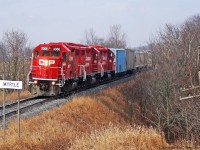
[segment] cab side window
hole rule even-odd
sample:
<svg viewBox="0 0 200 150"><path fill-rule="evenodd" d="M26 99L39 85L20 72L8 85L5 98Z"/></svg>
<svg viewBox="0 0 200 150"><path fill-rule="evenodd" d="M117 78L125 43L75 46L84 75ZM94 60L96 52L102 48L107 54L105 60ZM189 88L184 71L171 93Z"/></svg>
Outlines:
<svg viewBox="0 0 200 150"><path fill-rule="evenodd" d="M82 56L85 55L85 51L83 49L82 52Z"/></svg>
<svg viewBox="0 0 200 150"><path fill-rule="evenodd" d="M66 52L63 52L62 55L62 59L65 60L66 60Z"/></svg>
<svg viewBox="0 0 200 150"><path fill-rule="evenodd" d="M80 55L79 54L79 50L76 50L76 56Z"/></svg>
<svg viewBox="0 0 200 150"><path fill-rule="evenodd" d="M34 58L37 58L39 56L39 52L37 51L35 51L34 54Z"/></svg>
<svg viewBox="0 0 200 150"><path fill-rule="evenodd" d="M100 60L102 57L102 50L100 50Z"/></svg>
<svg viewBox="0 0 200 150"><path fill-rule="evenodd" d="M98 55L99 56L97 53L93 53L93 59L98 59Z"/></svg>

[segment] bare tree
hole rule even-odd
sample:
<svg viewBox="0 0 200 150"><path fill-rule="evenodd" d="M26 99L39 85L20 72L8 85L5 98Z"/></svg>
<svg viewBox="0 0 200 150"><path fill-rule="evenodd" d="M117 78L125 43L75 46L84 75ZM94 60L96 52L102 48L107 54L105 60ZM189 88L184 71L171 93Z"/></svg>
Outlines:
<svg viewBox="0 0 200 150"><path fill-rule="evenodd" d="M200 131L200 108L199 110L200 103L194 99L186 101L179 101L180 92L180 88L186 86L184 85L193 86L199 84L197 76L197 72L199 71L198 54L198 49L200 45L200 16L194 16L186 20L181 26L171 25L167 24L158 34L157 37L150 45L154 58L154 62L156 65L156 69L143 76L140 76L140 80L138 81L137 92L141 94L141 114L146 120L150 124L156 127L165 132L166 139L171 142L175 139L184 137L188 140L195 138L196 142L200 142L200 137L199 139Z"/></svg>
<svg viewBox="0 0 200 150"><path fill-rule="evenodd" d="M18 79L25 81L27 72L28 71L26 66L27 66L29 61L27 55L27 41L28 41L27 37L25 33L21 31L16 31L12 30L4 33L2 41L1 51L0 51L3 57L3 62L0 64L3 64L2 72L4 72L5 76L6 79L13 80L20 80Z"/></svg>
<svg viewBox="0 0 200 150"><path fill-rule="evenodd" d="M110 27L110 30L107 41L106 43L108 47L121 48L126 48L126 33L122 32L122 30L121 25L114 25Z"/></svg>
<svg viewBox="0 0 200 150"><path fill-rule="evenodd" d="M126 48L126 33L122 32L122 30L121 25L114 25L110 27L110 32L109 30L108 38L106 40L103 38L98 37L95 33L95 32L92 28L87 31L87 29L84 34L85 39L84 39L86 44L91 44L100 45L112 48Z"/></svg>
<svg viewBox="0 0 200 150"><path fill-rule="evenodd" d="M105 42L103 38L99 38L95 33L95 32L91 27L88 31L86 30L84 34L85 38L85 43L87 44L100 45L104 45L104 41Z"/></svg>

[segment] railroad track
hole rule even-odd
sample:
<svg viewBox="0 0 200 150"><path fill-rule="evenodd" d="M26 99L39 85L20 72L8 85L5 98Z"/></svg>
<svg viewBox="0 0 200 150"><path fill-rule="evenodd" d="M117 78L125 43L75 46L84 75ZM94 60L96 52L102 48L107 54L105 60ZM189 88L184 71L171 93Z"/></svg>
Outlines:
<svg viewBox="0 0 200 150"><path fill-rule="evenodd" d="M20 112L29 108L38 104L40 104L47 99L40 98L36 96L37 97L32 97L24 99L21 99L20 102ZM17 114L18 108L18 101L16 101L5 105L5 115L6 117L10 117L16 114ZM4 118L3 117L3 107L1 104L0 109L0 119Z"/></svg>
<svg viewBox="0 0 200 150"><path fill-rule="evenodd" d="M20 102L20 114L23 114L31 110L32 109L37 108L39 106L43 105L45 103L49 103L56 100L63 98L66 98L74 93L83 92L81 91L86 91L86 90L94 88L98 86L110 83L120 79L124 79L125 78L130 77L130 75L122 77L114 78L111 80L106 80L97 84L90 85L86 86L82 86L78 88L75 90L65 93L62 94L57 96L51 97L41 97L35 96L37 97L32 97L25 99L21 99ZM13 116L15 116L18 112L18 101L14 101L16 102L10 103L5 105L5 116L7 120ZM0 123L3 119L3 106L0 106Z"/></svg>

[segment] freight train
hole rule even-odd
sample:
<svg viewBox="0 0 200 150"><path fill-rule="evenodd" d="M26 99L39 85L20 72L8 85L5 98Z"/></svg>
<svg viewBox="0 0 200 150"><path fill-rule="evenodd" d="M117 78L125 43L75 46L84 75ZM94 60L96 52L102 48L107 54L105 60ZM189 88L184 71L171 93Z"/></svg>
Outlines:
<svg viewBox="0 0 200 150"><path fill-rule="evenodd" d="M28 79L29 89L32 95L43 96L52 96L72 90L78 87L78 86L94 84L102 81L129 73L132 73L141 70L141 69L151 67L151 53L147 51L143 52L139 51L139 52L131 50L108 48L102 46L96 45L85 45L73 43L61 42L56 43L40 44L33 49L31 61L30 71L28 75Z"/></svg>

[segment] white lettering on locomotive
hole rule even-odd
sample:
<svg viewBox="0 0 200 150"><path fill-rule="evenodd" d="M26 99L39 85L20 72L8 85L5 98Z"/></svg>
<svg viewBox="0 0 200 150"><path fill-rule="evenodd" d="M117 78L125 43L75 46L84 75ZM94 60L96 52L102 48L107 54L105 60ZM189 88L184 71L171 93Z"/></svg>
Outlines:
<svg viewBox="0 0 200 150"><path fill-rule="evenodd" d="M43 66L46 65L44 66L48 65L55 64L55 60L47 60L39 59L39 65Z"/></svg>
<svg viewBox="0 0 200 150"><path fill-rule="evenodd" d="M49 64L55 64L55 60L49 60Z"/></svg>
<svg viewBox="0 0 200 150"><path fill-rule="evenodd" d="M60 48L53 48L53 51L60 51Z"/></svg>
<svg viewBox="0 0 200 150"><path fill-rule="evenodd" d="M86 57L86 61L91 61L91 57Z"/></svg>
<svg viewBox="0 0 200 150"><path fill-rule="evenodd" d="M48 48L46 47L41 47L41 50L48 50Z"/></svg>
<svg viewBox="0 0 200 150"><path fill-rule="evenodd" d="M103 60L107 60L107 57L103 56Z"/></svg>

